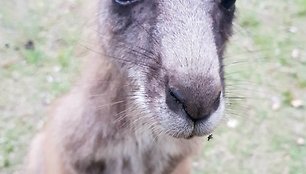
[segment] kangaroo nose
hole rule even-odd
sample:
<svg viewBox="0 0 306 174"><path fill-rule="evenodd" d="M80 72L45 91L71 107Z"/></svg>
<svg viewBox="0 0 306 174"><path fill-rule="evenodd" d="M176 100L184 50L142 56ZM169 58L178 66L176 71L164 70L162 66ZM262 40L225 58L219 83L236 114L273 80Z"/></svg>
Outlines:
<svg viewBox="0 0 306 174"><path fill-rule="evenodd" d="M187 86L182 86L178 85L175 87L168 87L166 93L166 102L169 108L174 112L178 114L184 114L188 117L194 121L201 120L209 118L211 114L217 110L220 104L221 88L217 85L210 84L206 84L200 88L199 85L191 86L185 87Z"/></svg>

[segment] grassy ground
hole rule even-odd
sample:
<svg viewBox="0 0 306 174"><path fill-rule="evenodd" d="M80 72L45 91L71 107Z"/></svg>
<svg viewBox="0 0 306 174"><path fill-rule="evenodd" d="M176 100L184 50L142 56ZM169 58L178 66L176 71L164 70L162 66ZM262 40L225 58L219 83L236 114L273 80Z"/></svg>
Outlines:
<svg viewBox="0 0 306 174"><path fill-rule="evenodd" d="M249 174L253 173L276 174L301 174L306 172L306 147L305 143L306 135L306 36L306 0L277 1L271 0L262 1L250 0L238 0L238 7L237 20L235 24L235 35L232 39L226 58L226 72L230 105L227 113L227 119L216 132L212 141L204 142L204 150L194 164L195 174L210 173ZM80 0L59 1L35 0L22 1L16 0L6 1L0 0L0 131L0 174L10 174L20 167L29 142L34 133L40 126L45 118L46 108L56 97L67 91L78 73L80 62L79 58L84 56L85 52L79 45L86 45L81 38L82 33L90 28L87 24L87 19L82 17L83 6Z"/></svg>

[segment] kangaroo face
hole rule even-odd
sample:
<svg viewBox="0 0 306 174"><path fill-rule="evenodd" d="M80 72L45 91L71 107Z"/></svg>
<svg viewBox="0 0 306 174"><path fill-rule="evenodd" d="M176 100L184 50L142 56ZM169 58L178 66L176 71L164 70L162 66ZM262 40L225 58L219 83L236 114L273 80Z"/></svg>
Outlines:
<svg viewBox="0 0 306 174"><path fill-rule="evenodd" d="M130 115L131 119L141 122L159 133L164 133L179 138L187 138L206 135L212 132L221 119L224 111L224 83L222 57L226 42L231 33L232 23L235 9L234 0L117 0L100 0L99 26L99 31L105 53L125 74L130 85L129 100L133 105L131 109L135 110L141 115Z"/></svg>

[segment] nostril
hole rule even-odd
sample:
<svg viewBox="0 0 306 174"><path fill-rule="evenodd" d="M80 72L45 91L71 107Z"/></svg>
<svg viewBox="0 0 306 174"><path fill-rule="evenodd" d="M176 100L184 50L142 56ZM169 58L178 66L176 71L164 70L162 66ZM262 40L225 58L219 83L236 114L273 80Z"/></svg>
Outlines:
<svg viewBox="0 0 306 174"><path fill-rule="evenodd" d="M166 91L166 103L171 110L177 113L181 112L184 107L185 107L184 105L184 101L185 101L183 96L182 93L178 90L174 88L167 88Z"/></svg>
<svg viewBox="0 0 306 174"><path fill-rule="evenodd" d="M177 104L183 104L184 103L184 99L182 95L179 91L174 89L175 88L169 88L169 92L170 94L173 98Z"/></svg>
<svg viewBox="0 0 306 174"><path fill-rule="evenodd" d="M214 100L213 105L213 111L216 111L218 108L220 104L221 94L222 96L221 90L218 94L216 99Z"/></svg>

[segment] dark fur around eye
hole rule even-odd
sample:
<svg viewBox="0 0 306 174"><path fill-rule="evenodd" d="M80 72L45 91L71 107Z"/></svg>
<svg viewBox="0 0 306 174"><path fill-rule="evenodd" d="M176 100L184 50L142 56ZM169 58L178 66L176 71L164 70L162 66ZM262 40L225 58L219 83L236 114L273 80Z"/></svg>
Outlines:
<svg viewBox="0 0 306 174"><path fill-rule="evenodd" d="M228 10L233 8L235 4L236 0L222 0L221 4L225 9L229 9Z"/></svg>

